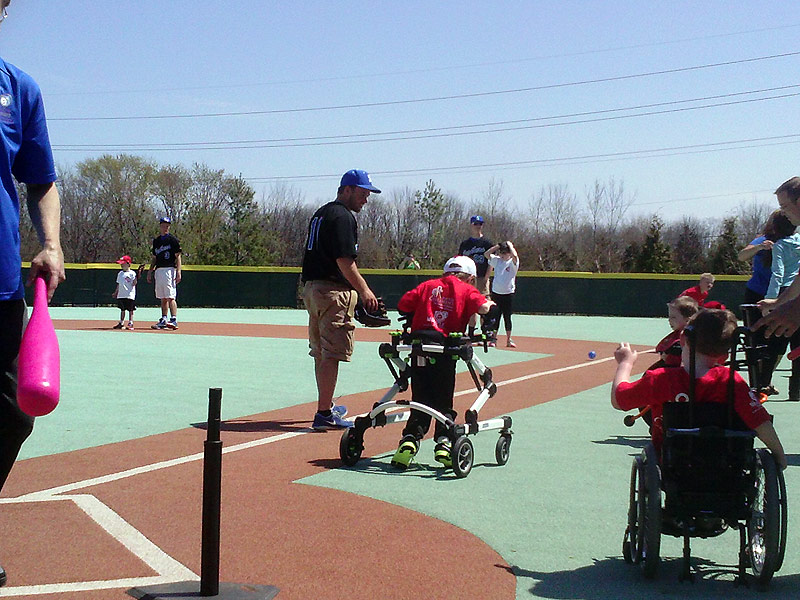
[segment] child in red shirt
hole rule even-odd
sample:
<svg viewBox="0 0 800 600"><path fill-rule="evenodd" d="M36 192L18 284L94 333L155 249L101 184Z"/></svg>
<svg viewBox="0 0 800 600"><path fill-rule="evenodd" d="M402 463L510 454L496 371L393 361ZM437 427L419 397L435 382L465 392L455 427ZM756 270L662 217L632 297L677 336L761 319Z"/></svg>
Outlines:
<svg viewBox="0 0 800 600"><path fill-rule="evenodd" d="M487 314L494 303L474 287L476 268L474 261L467 256L455 256L445 263L443 277L424 282L403 295L396 306L401 313L413 313L410 330L416 338L428 343L443 343L450 333L464 332L473 314ZM456 361L450 356L442 355L435 358L422 356L413 358L409 366L411 379L412 401L428 406L452 418L457 414L452 410L455 385ZM412 410L399 446L392 460L392 465L402 469L406 469L419 449L419 443L429 429L431 417L420 411ZM449 440L445 426L437 420L434 435L437 442L434 458L445 466L452 466L449 449Z"/></svg>
<svg viewBox="0 0 800 600"><path fill-rule="evenodd" d="M613 407L620 410L630 410L643 405L650 405L653 417L651 432L652 441L659 455L664 436L662 417L664 402L687 402L690 383L689 376L690 352L684 332L680 337L682 348L682 368L661 368L645 372L641 379L633 383L629 382L631 371L638 354L626 343L622 343L614 352L618 364L611 390L611 402ZM728 310L707 309L699 312L688 321L695 331L695 401L726 403L728 399L728 383L730 369L722 365L733 342L737 325L736 317ZM744 423L754 431L772 453L779 468L786 469L787 459L770 417L755 394L751 393L748 384L735 372L734 409Z"/></svg>
<svg viewBox="0 0 800 600"><path fill-rule="evenodd" d="M681 355L680 334L692 316L698 312L699 308L697 301L688 296L680 296L668 304L668 321L673 331L659 342L655 349L660 356L660 360L650 367L650 369L661 367L676 367L681 365Z"/></svg>

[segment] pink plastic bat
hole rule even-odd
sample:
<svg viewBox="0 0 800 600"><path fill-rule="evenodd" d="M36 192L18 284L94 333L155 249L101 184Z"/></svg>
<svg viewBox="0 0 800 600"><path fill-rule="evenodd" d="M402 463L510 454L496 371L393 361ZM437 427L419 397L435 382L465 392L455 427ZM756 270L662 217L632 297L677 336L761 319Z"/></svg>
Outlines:
<svg viewBox="0 0 800 600"><path fill-rule="evenodd" d="M17 396L18 404L21 410L34 417L45 415L54 410L58 403L60 394L60 353L56 333L48 310L47 285L43 276L38 276L35 281L35 289L33 310L21 341L18 362L18 375Z"/></svg>
<svg viewBox="0 0 800 600"><path fill-rule="evenodd" d="M800 347L798 347L787 354L787 359L792 361L800 357Z"/></svg>

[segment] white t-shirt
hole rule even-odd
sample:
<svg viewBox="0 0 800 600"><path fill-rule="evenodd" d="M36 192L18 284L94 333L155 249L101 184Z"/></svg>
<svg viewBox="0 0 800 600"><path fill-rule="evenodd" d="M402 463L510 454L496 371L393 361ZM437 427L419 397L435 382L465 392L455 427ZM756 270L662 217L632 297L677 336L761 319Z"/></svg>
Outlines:
<svg viewBox="0 0 800 600"><path fill-rule="evenodd" d="M136 272L130 269L127 271L121 270L118 272L117 279L118 288L117 299L123 299L128 298L134 300L136 297L136 287L134 283L136 279Z"/></svg>
<svg viewBox="0 0 800 600"><path fill-rule="evenodd" d="M519 268L518 260L516 264L511 256L508 260L502 260L500 256L492 254L489 259L489 263L494 269L494 278L492 284L492 291L499 294L511 294L515 292L515 278Z"/></svg>

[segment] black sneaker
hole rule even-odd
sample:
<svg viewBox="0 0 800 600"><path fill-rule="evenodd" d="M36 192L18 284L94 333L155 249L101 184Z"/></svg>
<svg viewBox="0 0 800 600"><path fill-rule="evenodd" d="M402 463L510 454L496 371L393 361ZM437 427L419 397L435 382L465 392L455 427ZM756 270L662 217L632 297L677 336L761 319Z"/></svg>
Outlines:
<svg viewBox="0 0 800 600"><path fill-rule="evenodd" d="M5 585L7 581L7 576L5 571L1 565L0 568L0 587L6 586Z"/></svg>
<svg viewBox="0 0 800 600"><path fill-rule="evenodd" d="M112 327L114 328L112 329L121 329L123 328L123 324L124 323L120 322Z"/></svg>

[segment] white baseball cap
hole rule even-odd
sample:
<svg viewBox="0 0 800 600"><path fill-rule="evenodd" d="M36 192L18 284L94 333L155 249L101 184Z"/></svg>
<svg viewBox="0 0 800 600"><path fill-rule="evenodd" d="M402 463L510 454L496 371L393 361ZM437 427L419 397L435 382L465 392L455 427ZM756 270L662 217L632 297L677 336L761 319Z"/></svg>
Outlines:
<svg viewBox="0 0 800 600"><path fill-rule="evenodd" d="M445 263L444 270L445 273L464 273L476 277L477 275L476 265L473 259L469 257L460 255L451 258Z"/></svg>

